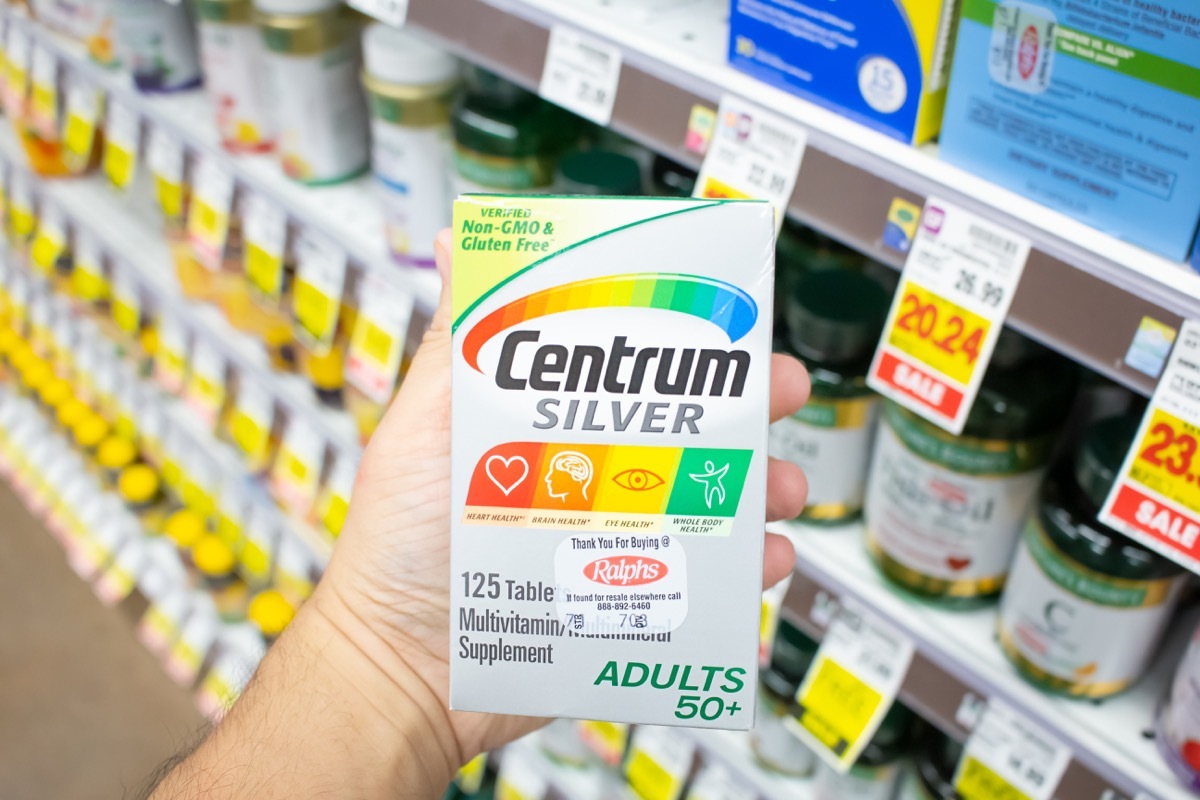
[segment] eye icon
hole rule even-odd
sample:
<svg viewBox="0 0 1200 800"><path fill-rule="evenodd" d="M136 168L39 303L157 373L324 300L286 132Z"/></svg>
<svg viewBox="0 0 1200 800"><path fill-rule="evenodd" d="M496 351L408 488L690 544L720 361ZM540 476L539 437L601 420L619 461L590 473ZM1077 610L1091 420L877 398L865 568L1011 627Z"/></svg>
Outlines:
<svg viewBox="0 0 1200 800"><path fill-rule="evenodd" d="M640 468L630 468L617 474L612 477L613 482L622 487L634 491L645 491L653 489L666 483L661 477L652 471Z"/></svg>

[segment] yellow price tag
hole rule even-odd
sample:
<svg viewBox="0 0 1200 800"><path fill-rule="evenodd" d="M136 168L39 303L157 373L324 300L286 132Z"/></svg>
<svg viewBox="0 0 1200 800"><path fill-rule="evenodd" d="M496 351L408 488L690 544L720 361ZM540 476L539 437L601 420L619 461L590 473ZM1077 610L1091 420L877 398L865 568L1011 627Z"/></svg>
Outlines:
<svg viewBox="0 0 1200 800"><path fill-rule="evenodd" d="M719 199L750 199L751 195L738 190L715 178L709 177L705 182L702 191L699 196L704 198Z"/></svg>
<svg viewBox="0 0 1200 800"><path fill-rule="evenodd" d="M1195 463L1200 435L1200 428L1160 408L1155 406L1142 440L1137 444L1129 471L1130 478L1148 488L1192 510L1200 511L1200 464Z"/></svg>
<svg viewBox="0 0 1200 800"><path fill-rule="evenodd" d="M964 800L1032 800L1029 796L1013 786L1001 776L973 756L967 755L960 769L954 788Z"/></svg>
<svg viewBox="0 0 1200 800"><path fill-rule="evenodd" d="M138 333L140 316L137 306L129 302L129 298L119 297L114 300L112 307L112 313L114 321L121 330L132 335Z"/></svg>
<svg viewBox="0 0 1200 800"><path fill-rule="evenodd" d="M113 186L119 189L126 189L132 182L136 161L135 154L110 139L105 141L105 147L103 159L103 171Z"/></svg>
<svg viewBox="0 0 1200 800"><path fill-rule="evenodd" d="M677 800L682 789L683 779L669 771L642 750L635 750L627 761L625 769L626 777L630 787L644 800Z"/></svg>
<svg viewBox="0 0 1200 800"><path fill-rule="evenodd" d="M188 225L188 234L193 247L203 263L212 264L214 258L218 260L223 252L228 229L229 217L227 213L214 207L204 200L197 197L193 201L189 210Z"/></svg>
<svg viewBox="0 0 1200 800"><path fill-rule="evenodd" d="M284 258L287 242L287 215L279 205L261 194L252 192L248 194L245 201L244 228L244 267L251 287L267 299L277 300L282 292Z"/></svg>
<svg viewBox="0 0 1200 800"><path fill-rule="evenodd" d="M47 133L57 130L57 90L52 84L35 83L32 88L31 97L31 114L34 127L48 139Z"/></svg>
<svg viewBox="0 0 1200 800"><path fill-rule="evenodd" d="M104 172L113 186L121 190L127 189L133 181L137 165L138 148L140 135L140 120L132 111L115 99L110 99L109 106L102 166Z"/></svg>
<svg viewBox="0 0 1200 800"><path fill-rule="evenodd" d="M67 119L65 130L64 142L67 152L75 159L74 163L85 162L90 156L94 140L95 128L94 120L86 119L78 114L70 114Z"/></svg>
<svg viewBox="0 0 1200 800"><path fill-rule="evenodd" d="M46 230L46 226L42 225L31 247L31 258L37 268L44 274L50 276L55 270L55 266L64 248L65 243L55 232Z"/></svg>
<svg viewBox="0 0 1200 800"><path fill-rule="evenodd" d="M282 258L268 252L257 244L247 241L244 252L246 275L253 289L269 299L277 299L281 292L283 272L283 262Z"/></svg>
<svg viewBox="0 0 1200 800"><path fill-rule="evenodd" d="M36 219L30 198L26 195L17 195L15 190L10 200L12 227L14 235L19 239L25 239L33 233L36 225Z"/></svg>
<svg viewBox="0 0 1200 800"><path fill-rule="evenodd" d="M103 269L99 248L90 235L77 229L74 251L74 267L71 274L71 290L77 298L86 302L94 303L109 298L111 287Z"/></svg>
<svg viewBox="0 0 1200 800"><path fill-rule="evenodd" d="M900 305L886 339L889 344L963 385L969 384L991 326L987 319L930 291L910 280L902 283Z"/></svg>
<svg viewBox="0 0 1200 800"><path fill-rule="evenodd" d="M487 753L485 752L474 757L458 771L455 780L461 790L468 794L473 794L479 791L485 775L487 760Z"/></svg>
<svg viewBox="0 0 1200 800"><path fill-rule="evenodd" d="M337 302L308 281L297 279L294 290L294 312L302 333L316 342L328 344L334 335L339 308Z"/></svg>
<svg viewBox="0 0 1200 800"><path fill-rule="evenodd" d="M348 499L336 494L331 493L327 498L321 514L321 521L324 528L335 538L339 536L343 528L348 510Z"/></svg>
<svg viewBox="0 0 1200 800"><path fill-rule="evenodd" d="M179 219L183 212L183 188L180 183L171 181L160 175L155 175L155 182L156 196L161 210L165 217L172 220Z"/></svg>
<svg viewBox="0 0 1200 800"><path fill-rule="evenodd" d="M269 553L265 550L253 538L245 539L239 558L242 573L245 578L252 583L261 584L269 580L271 569L271 559Z"/></svg>
<svg viewBox="0 0 1200 800"><path fill-rule="evenodd" d="M811 733L827 748L835 753L840 753L862 738L883 699L882 695L835 661L819 655L814 678L798 700L803 709L799 717L800 724Z"/></svg>
<svg viewBox="0 0 1200 800"><path fill-rule="evenodd" d="M262 427L250 416L238 408L232 415L230 424L232 437L235 443L247 458L257 462L265 457L269 442L269 432Z"/></svg>
<svg viewBox="0 0 1200 800"><path fill-rule="evenodd" d="M578 725L580 738L606 763L614 767L621 763L628 742L630 725L623 723L617 723L605 721L580 721Z"/></svg>

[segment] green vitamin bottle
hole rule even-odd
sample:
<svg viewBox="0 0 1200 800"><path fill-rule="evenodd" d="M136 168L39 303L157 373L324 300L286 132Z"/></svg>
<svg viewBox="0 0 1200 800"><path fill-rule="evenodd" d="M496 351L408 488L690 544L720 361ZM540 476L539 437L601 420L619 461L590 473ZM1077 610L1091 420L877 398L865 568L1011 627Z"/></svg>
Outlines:
<svg viewBox="0 0 1200 800"><path fill-rule="evenodd" d="M599 149L576 150L563 157L558 168L557 190L565 194L577 194L601 196L632 196L642 194L641 181L641 168L635 159L622 153Z"/></svg>
<svg viewBox="0 0 1200 800"><path fill-rule="evenodd" d="M580 119L486 70L475 67L467 71L464 91L451 116L455 145L455 188L458 193L487 192L547 192L553 187L558 159L578 138L581 128Z"/></svg>
<svg viewBox="0 0 1200 800"><path fill-rule="evenodd" d="M859 253L808 227L791 219L785 219L776 241L776 270L775 274L776 298L794 298L797 285L802 278L813 273L834 270L860 271L868 259ZM778 323L784 317L786 304L782 301L776 303L775 311Z"/></svg>
<svg viewBox="0 0 1200 800"><path fill-rule="evenodd" d="M775 638L768 667L760 671L759 705L754 727L750 735L750 745L757 762L769 771L797 778L811 775L816 759L812 751L788 729L783 720L790 717L797 690L804 679L818 650L818 643L787 621L781 619Z"/></svg>
<svg viewBox="0 0 1200 800"><path fill-rule="evenodd" d="M929 727L914 756L913 768L903 783L897 800L960 800L960 796L954 787L954 777L963 753L962 745L939 731Z"/></svg>
<svg viewBox="0 0 1200 800"><path fill-rule="evenodd" d="M1144 673L1170 617L1183 582L1184 569L1101 523L1097 516L1136 433L1139 419L1131 414L1104 419L1089 427L1076 451L1060 459L1042 487L1036 505L1029 515L1000 609L999 634L1002 649L1024 678L1050 692L1098 699L1126 689Z"/></svg>
<svg viewBox="0 0 1200 800"><path fill-rule="evenodd" d="M781 347L806 363L813 386L810 399L799 412L770 426L769 451L772 456L800 465L808 478L808 500L799 519L816 524L837 524L855 518L861 514L868 465L880 400L866 385L866 376L888 310L888 297L883 287L861 273L833 268L809 274L798 282L793 293L783 298L787 336Z"/></svg>
<svg viewBox="0 0 1200 800"><path fill-rule="evenodd" d="M888 580L916 595L954 605L972 605L1001 593L1026 513L1047 466L1053 445L1071 407L1078 373L1071 363L1012 331L1000 335L991 362L961 436L954 436L894 403L885 402L876 442L864 511L867 549Z"/></svg>

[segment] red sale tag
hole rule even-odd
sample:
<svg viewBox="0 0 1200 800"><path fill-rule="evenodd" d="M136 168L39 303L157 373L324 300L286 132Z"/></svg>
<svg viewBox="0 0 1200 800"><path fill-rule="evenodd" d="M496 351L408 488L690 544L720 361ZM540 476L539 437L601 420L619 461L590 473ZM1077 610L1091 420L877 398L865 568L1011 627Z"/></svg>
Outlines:
<svg viewBox="0 0 1200 800"><path fill-rule="evenodd" d="M1200 572L1200 459L1196 458L1200 444L1200 322L1190 320L1185 322L1129 452L1101 512L1103 522L1195 572Z"/></svg>
<svg viewBox="0 0 1200 800"><path fill-rule="evenodd" d="M1028 256L1030 240L943 200L931 196L926 206L868 375L868 384L875 390L952 433L960 434L980 386Z"/></svg>

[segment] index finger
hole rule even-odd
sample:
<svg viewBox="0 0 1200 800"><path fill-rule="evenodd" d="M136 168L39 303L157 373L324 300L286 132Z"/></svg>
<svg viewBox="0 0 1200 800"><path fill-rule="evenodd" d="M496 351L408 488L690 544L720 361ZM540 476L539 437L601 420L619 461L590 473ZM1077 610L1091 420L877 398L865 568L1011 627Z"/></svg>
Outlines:
<svg viewBox="0 0 1200 800"><path fill-rule="evenodd" d="M770 387L770 421L774 422L784 417L792 415L802 407L809 397L811 387L809 375L803 364L790 354L772 353Z"/></svg>

